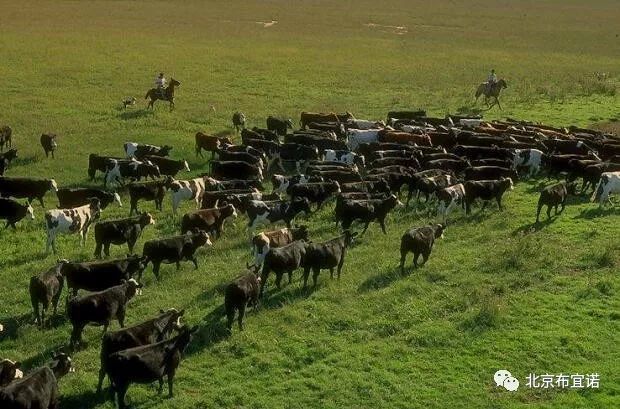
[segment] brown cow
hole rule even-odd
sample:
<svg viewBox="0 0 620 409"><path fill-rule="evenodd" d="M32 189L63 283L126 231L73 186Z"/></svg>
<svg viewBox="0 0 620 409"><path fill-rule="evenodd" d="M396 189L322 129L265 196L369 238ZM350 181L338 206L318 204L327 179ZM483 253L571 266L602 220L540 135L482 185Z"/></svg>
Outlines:
<svg viewBox="0 0 620 409"><path fill-rule="evenodd" d="M199 131L195 134L196 150L196 156L200 155L202 158L202 149L203 149L212 153L212 159L216 151L223 148L223 145L232 145L232 141L226 137L218 137L205 134Z"/></svg>

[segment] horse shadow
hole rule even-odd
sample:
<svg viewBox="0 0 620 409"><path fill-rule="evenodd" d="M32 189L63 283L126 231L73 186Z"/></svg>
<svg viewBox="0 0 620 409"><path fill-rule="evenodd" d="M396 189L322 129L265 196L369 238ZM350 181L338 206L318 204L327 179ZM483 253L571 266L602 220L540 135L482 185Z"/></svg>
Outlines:
<svg viewBox="0 0 620 409"><path fill-rule="evenodd" d="M381 273L381 274L370 277L360 284L358 288L358 293L368 292L385 288L389 286L393 283L404 277L401 273L399 267L395 268L389 269ZM409 271L405 276L409 274L412 271Z"/></svg>
<svg viewBox="0 0 620 409"><path fill-rule="evenodd" d="M118 116L120 119L125 120L129 120L141 118L154 115L154 111L144 108L145 109L127 110L123 110Z"/></svg>

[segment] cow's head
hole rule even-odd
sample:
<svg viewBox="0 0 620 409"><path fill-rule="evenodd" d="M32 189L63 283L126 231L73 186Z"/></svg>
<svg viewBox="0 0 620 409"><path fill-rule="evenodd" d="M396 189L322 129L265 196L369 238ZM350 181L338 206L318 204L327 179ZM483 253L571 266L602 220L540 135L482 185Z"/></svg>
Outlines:
<svg viewBox="0 0 620 409"><path fill-rule="evenodd" d="M128 263L127 270L130 274L132 276L138 275L138 277L142 277L141 276L148 263L148 259L147 256L143 256L128 254L126 259Z"/></svg>
<svg viewBox="0 0 620 409"><path fill-rule="evenodd" d="M23 372L20 370L21 364L20 362L15 362L7 359L3 359L5 360L0 361L0 386L4 386L10 383L15 379L21 379L23 376Z"/></svg>
<svg viewBox="0 0 620 409"><path fill-rule="evenodd" d="M188 234L192 236L192 240L193 242L196 247L207 246L211 246L212 244L211 239L210 241L210 236L206 231L195 228L193 230L187 233Z"/></svg>
<svg viewBox="0 0 620 409"><path fill-rule="evenodd" d="M444 236L444 231L445 231L447 226L444 224L436 224L434 230L434 237L437 238L443 238Z"/></svg>
<svg viewBox="0 0 620 409"><path fill-rule="evenodd" d="M135 295L141 295L142 293L143 284L139 283L136 279L132 278L131 278L124 283L126 290L126 295L128 299L132 298Z"/></svg>
<svg viewBox="0 0 620 409"><path fill-rule="evenodd" d="M291 204L291 207L295 214L303 213L307 215L311 215L310 201L306 198L294 198Z"/></svg>
<svg viewBox="0 0 620 409"><path fill-rule="evenodd" d="M287 128L291 129L293 128L293 124L292 119L291 120L290 118L285 120L286 126Z"/></svg>
<svg viewBox="0 0 620 409"><path fill-rule="evenodd" d="M150 213L144 212L143 211L140 215L139 222L141 226L153 225L155 224L155 220Z"/></svg>
<svg viewBox="0 0 620 409"><path fill-rule="evenodd" d="M345 247L349 247L353 242L355 238L359 233L357 232L352 232L348 229L343 232L344 237L344 241Z"/></svg>
<svg viewBox="0 0 620 409"><path fill-rule="evenodd" d="M65 375L70 372L74 372L75 371L72 365L72 360L67 354L63 353L56 353L52 359L50 366L50 368L54 374L57 379Z"/></svg>
<svg viewBox="0 0 620 409"><path fill-rule="evenodd" d="M26 211L29 216L31 220L34 220L35 216L34 215L33 209L30 203L26 203Z"/></svg>
<svg viewBox="0 0 620 409"><path fill-rule="evenodd" d="M198 331L198 327L196 326L189 328L188 326L184 326L181 330L181 333L177 337L173 346L166 347L166 352L172 352L173 349L177 349L179 352L183 353L187 347L193 335Z"/></svg>
<svg viewBox="0 0 620 409"><path fill-rule="evenodd" d="M54 192L58 192L58 189L56 181L54 179L50 179L49 182L49 186L48 190L53 190Z"/></svg>
<svg viewBox="0 0 620 409"><path fill-rule="evenodd" d="M155 322L155 326L159 333L158 337L158 341L164 340L169 334L172 330L181 331L182 327L181 318L184 314L185 310L184 309L179 311L174 308L172 308L165 311L160 309L160 315Z"/></svg>
<svg viewBox="0 0 620 409"><path fill-rule="evenodd" d="M97 198L90 198L89 201L89 208L91 212L91 215L93 219L98 219L100 215L101 209L101 203L99 199Z"/></svg>
<svg viewBox="0 0 620 409"><path fill-rule="evenodd" d="M119 207L122 207L122 203L120 195L116 192L113 192L113 197L114 201L116 201L119 205Z"/></svg>
<svg viewBox="0 0 620 409"><path fill-rule="evenodd" d="M171 146L165 145L159 150L159 154L162 156L168 156L170 152L173 148Z"/></svg>
<svg viewBox="0 0 620 409"><path fill-rule="evenodd" d="M293 240L308 240L309 235L308 226L304 225L295 225L295 229L292 232Z"/></svg>

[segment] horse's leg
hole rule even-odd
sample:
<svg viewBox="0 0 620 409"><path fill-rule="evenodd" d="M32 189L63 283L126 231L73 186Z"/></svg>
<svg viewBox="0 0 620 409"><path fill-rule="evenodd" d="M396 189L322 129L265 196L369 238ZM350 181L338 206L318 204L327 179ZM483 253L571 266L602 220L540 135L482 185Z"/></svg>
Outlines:
<svg viewBox="0 0 620 409"><path fill-rule="evenodd" d="M498 105L499 109L502 110L502 108L499 100L497 96L495 96L495 100L497 105Z"/></svg>

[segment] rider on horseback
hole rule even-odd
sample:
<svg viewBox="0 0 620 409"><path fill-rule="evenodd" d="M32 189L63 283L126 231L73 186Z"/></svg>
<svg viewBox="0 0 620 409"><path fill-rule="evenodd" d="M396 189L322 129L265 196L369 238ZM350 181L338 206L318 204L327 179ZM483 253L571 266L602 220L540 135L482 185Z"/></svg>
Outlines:
<svg viewBox="0 0 620 409"><path fill-rule="evenodd" d="M498 79L494 69L492 69L488 77L486 85L487 87L487 93L490 93L492 89L492 88L498 81Z"/></svg>
<svg viewBox="0 0 620 409"><path fill-rule="evenodd" d="M163 72L161 72L157 78L155 80L155 85L162 98L164 97L164 92L166 85L166 80Z"/></svg>

